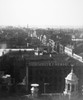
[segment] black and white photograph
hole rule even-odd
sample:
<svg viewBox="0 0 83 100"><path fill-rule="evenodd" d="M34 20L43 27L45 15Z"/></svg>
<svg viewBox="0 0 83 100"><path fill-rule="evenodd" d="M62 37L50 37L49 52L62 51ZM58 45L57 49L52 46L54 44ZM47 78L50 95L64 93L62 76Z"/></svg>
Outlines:
<svg viewBox="0 0 83 100"><path fill-rule="evenodd" d="M83 0L0 0L0 100L83 100Z"/></svg>

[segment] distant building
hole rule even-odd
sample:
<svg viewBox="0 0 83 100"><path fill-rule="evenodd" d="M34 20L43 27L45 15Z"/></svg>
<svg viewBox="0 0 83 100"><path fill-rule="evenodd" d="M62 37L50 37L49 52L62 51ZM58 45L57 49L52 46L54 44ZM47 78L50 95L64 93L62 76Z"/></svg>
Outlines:
<svg viewBox="0 0 83 100"><path fill-rule="evenodd" d="M54 40L50 39L49 40L49 46L52 48L52 52L54 52L55 43Z"/></svg>
<svg viewBox="0 0 83 100"><path fill-rule="evenodd" d="M43 46L44 45L48 44L47 43L47 38L45 34L42 39Z"/></svg>
<svg viewBox="0 0 83 100"><path fill-rule="evenodd" d="M59 53L63 54L64 52L64 47L61 43L59 46Z"/></svg>
<svg viewBox="0 0 83 100"><path fill-rule="evenodd" d="M36 30L34 30L34 33L33 31L32 37L37 37Z"/></svg>
<svg viewBox="0 0 83 100"><path fill-rule="evenodd" d="M2 43L4 42L0 43L0 49L6 49L7 47L7 43Z"/></svg>
<svg viewBox="0 0 83 100"><path fill-rule="evenodd" d="M27 47L29 47L29 43L27 43Z"/></svg>
<svg viewBox="0 0 83 100"><path fill-rule="evenodd" d="M78 43L74 49L74 51L73 49L74 53L79 54L83 53L83 42L79 43Z"/></svg>
<svg viewBox="0 0 83 100"><path fill-rule="evenodd" d="M41 34L40 37L40 41L42 41L43 36Z"/></svg>
<svg viewBox="0 0 83 100"><path fill-rule="evenodd" d="M75 39L75 35L72 35L72 39Z"/></svg>
<svg viewBox="0 0 83 100"><path fill-rule="evenodd" d="M74 50L73 46L69 45L67 45L66 47L65 45L64 52L70 56L72 56L73 52L73 48Z"/></svg>

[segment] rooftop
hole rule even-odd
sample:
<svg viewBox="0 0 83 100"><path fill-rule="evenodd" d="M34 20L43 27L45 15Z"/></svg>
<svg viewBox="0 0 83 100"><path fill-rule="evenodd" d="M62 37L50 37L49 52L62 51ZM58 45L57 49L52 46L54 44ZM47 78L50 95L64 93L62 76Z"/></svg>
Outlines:
<svg viewBox="0 0 83 100"><path fill-rule="evenodd" d="M75 73L73 73L73 68L70 73L69 73L65 79L68 80L76 82L78 81L77 75L76 77Z"/></svg>

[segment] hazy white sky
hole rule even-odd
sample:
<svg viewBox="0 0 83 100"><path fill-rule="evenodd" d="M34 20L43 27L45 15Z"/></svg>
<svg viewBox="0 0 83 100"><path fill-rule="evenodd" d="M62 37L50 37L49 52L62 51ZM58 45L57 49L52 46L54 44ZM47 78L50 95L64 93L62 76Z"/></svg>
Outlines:
<svg viewBox="0 0 83 100"><path fill-rule="evenodd" d="M83 26L83 0L0 0L0 25L23 25L27 26L27 24L30 25L42 27L57 26Z"/></svg>

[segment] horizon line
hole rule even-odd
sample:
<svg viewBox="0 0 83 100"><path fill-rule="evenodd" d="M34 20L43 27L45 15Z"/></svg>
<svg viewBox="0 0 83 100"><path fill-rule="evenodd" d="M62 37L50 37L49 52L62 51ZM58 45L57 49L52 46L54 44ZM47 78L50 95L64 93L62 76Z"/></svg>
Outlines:
<svg viewBox="0 0 83 100"><path fill-rule="evenodd" d="M79 26L78 25L74 26L70 25L38 25L40 26L36 25L31 25L27 24L25 25L21 25L17 24L19 25L0 25L0 28L13 27L24 28L22 27L27 28L38 28L47 29L51 28L52 29L56 28L61 29L73 29L71 28L76 29L77 29L81 28L82 30L83 26L83 25Z"/></svg>

